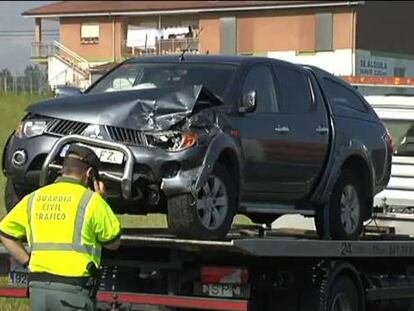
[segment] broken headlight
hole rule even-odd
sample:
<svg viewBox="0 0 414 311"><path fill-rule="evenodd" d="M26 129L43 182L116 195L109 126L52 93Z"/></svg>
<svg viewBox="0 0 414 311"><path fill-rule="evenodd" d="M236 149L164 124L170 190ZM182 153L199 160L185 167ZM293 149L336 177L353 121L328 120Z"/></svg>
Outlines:
<svg viewBox="0 0 414 311"><path fill-rule="evenodd" d="M154 133L146 134L149 145L157 147L171 151L178 151L186 149L191 147L197 144L198 140L198 134L194 132L188 131L182 132L177 131L173 132L166 132Z"/></svg>

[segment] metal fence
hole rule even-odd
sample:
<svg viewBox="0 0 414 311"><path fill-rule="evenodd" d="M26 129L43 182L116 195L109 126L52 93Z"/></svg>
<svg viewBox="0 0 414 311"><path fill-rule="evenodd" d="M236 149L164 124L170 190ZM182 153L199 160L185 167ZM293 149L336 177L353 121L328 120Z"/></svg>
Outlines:
<svg viewBox="0 0 414 311"><path fill-rule="evenodd" d="M0 92L7 94L7 93L22 94L20 93L31 94L45 94L51 92L51 89L48 83L47 74L43 74L37 77L27 76L19 76L13 75L5 77L0 75Z"/></svg>

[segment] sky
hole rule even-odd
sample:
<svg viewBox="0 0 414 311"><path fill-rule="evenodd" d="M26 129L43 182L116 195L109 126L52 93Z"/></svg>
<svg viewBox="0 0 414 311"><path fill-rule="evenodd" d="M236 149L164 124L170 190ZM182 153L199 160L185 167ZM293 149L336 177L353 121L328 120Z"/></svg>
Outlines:
<svg viewBox="0 0 414 311"><path fill-rule="evenodd" d="M34 28L35 23L33 18L24 18L21 13L32 8L42 6L57 1L0 1L0 72L3 68L7 68L14 74L22 74L26 65L33 64L30 59L31 49L31 44L34 40ZM59 26L57 21L43 21L43 30L58 30ZM58 35L47 36L47 40L58 40ZM31 31L29 32L21 32L23 31Z"/></svg>

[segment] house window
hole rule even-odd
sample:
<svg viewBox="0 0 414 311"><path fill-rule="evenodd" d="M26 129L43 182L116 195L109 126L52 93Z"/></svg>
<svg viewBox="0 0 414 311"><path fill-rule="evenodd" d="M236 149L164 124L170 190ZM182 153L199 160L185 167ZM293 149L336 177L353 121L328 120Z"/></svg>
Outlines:
<svg viewBox="0 0 414 311"><path fill-rule="evenodd" d="M395 67L394 70L394 77L404 77L405 75L405 68L401 67Z"/></svg>
<svg viewBox="0 0 414 311"><path fill-rule="evenodd" d="M84 44L95 44L99 42L99 24L97 23L82 23L81 26L81 43Z"/></svg>
<svg viewBox="0 0 414 311"><path fill-rule="evenodd" d="M316 23L316 42L315 47L316 51L333 51L333 13L319 13L315 15Z"/></svg>

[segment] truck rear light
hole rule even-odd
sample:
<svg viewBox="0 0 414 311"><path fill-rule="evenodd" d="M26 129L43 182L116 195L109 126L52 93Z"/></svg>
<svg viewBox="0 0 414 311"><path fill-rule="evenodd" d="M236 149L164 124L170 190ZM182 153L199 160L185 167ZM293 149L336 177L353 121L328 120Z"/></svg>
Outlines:
<svg viewBox="0 0 414 311"><path fill-rule="evenodd" d="M207 266L201 268L201 283L206 284L247 284L249 280L249 276L247 268L235 267L217 267Z"/></svg>

